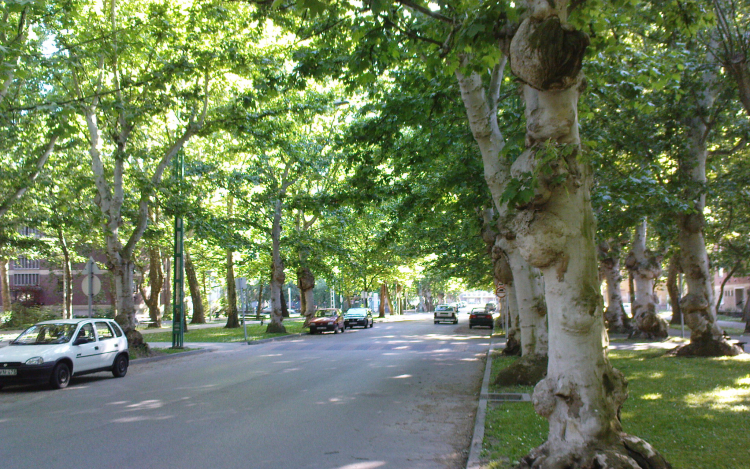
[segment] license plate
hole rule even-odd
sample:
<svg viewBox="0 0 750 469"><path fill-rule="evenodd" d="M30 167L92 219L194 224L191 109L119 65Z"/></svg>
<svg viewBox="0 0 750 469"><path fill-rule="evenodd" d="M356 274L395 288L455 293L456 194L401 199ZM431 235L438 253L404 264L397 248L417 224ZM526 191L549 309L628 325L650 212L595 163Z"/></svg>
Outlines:
<svg viewBox="0 0 750 469"><path fill-rule="evenodd" d="M17 375L17 370L15 369L0 369L0 376L13 376Z"/></svg>

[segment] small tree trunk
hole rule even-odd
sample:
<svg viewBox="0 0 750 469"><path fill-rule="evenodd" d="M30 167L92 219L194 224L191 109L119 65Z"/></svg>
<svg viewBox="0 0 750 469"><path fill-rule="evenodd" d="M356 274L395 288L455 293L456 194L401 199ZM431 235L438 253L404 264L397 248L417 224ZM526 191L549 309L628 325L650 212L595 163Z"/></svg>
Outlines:
<svg viewBox="0 0 750 469"><path fill-rule="evenodd" d="M9 260L6 258L0 258L0 281L3 311L7 313L11 311L11 300L9 284L9 277L8 270Z"/></svg>
<svg viewBox="0 0 750 469"><path fill-rule="evenodd" d="M150 260L149 265L149 278L150 294L146 295L145 289L141 286L141 293L146 304L149 310L149 315L151 323L148 327L160 328L162 325L161 320L160 299L164 282L164 274L162 270L162 261L160 251L157 247L151 247L149 251Z"/></svg>
<svg viewBox="0 0 750 469"><path fill-rule="evenodd" d="M235 281L233 257L233 251L230 249L226 249L226 288L227 294L226 298L227 304L227 322L224 328L236 328L240 327L237 308L236 284Z"/></svg>
<svg viewBox="0 0 750 469"><path fill-rule="evenodd" d="M189 288L192 301L192 305L193 309L192 314L191 324L206 324L205 312L202 300L201 289L191 257L187 248L183 246L185 259L185 274L188 281Z"/></svg>
<svg viewBox="0 0 750 469"><path fill-rule="evenodd" d="M745 304L743 310L743 319L745 322L745 326L744 333L746 334L750 333L750 298L746 299Z"/></svg>
<svg viewBox="0 0 750 469"><path fill-rule="evenodd" d="M626 265L636 285L636 301L632 305L632 312L636 328L641 332L645 333L649 337L664 338L668 336L668 325L666 321L657 315L656 308L658 299L654 293L655 282L661 274L662 270L660 265L661 259L646 248L647 230L647 223L645 218L637 228L633 241L633 248L626 260Z"/></svg>
<svg viewBox="0 0 750 469"><path fill-rule="evenodd" d="M58 233L58 238L63 256L63 306L62 317L65 319L70 319L73 317L72 304L72 276L70 254L63 231L59 228Z"/></svg>
<svg viewBox="0 0 750 469"><path fill-rule="evenodd" d="M605 318L609 331L618 333L627 332L626 319L620 286L622 279L620 271L620 248L612 242L603 241L598 246L600 265L600 271L606 282L607 288L608 305L605 311Z"/></svg>
<svg viewBox="0 0 750 469"><path fill-rule="evenodd" d="M304 327L307 327L314 316L315 308L313 292L315 284L315 279L311 270L307 267L300 267L297 271L298 288L300 289L301 315L305 318Z"/></svg>
<svg viewBox="0 0 750 469"><path fill-rule="evenodd" d="M522 356L533 355L539 355L546 356L548 352L547 310L544 292L544 284L539 270L531 266L521 255L518 249L514 249L507 255L512 270L515 298L517 306L522 352Z"/></svg>
<svg viewBox="0 0 750 469"><path fill-rule="evenodd" d="M681 324L682 318L681 312L679 304L681 299L678 283L680 268L679 252L674 252L672 256L668 268L667 285L667 290L669 295L672 312L672 317L670 323L673 325L677 325Z"/></svg>
<svg viewBox="0 0 750 469"><path fill-rule="evenodd" d="M379 312L379 318L385 318L385 310L387 291L385 284L381 284L380 291L380 298L378 310Z"/></svg>
<svg viewBox="0 0 750 469"><path fill-rule="evenodd" d="M271 235L272 241L271 291L271 319L266 330L269 333L285 333L286 330L282 323L283 319L281 304L282 287L285 282L285 278L284 267L280 252L282 199L278 199L275 204L275 209Z"/></svg>
<svg viewBox="0 0 750 469"><path fill-rule="evenodd" d="M262 313L263 293L264 286L263 281L263 277L261 276L259 280L258 295L257 299L256 312L256 319L260 319Z"/></svg>

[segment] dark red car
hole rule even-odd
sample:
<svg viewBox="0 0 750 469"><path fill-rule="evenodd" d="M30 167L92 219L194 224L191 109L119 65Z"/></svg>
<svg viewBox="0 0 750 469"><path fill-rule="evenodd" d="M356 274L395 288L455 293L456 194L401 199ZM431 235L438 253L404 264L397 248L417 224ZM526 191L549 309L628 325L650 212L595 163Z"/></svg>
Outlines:
<svg viewBox="0 0 750 469"><path fill-rule="evenodd" d="M344 318L340 309L336 308L328 308L326 309L318 309L315 314L309 325L310 329L310 334L321 333L327 331L333 331L334 333L345 332L345 327Z"/></svg>

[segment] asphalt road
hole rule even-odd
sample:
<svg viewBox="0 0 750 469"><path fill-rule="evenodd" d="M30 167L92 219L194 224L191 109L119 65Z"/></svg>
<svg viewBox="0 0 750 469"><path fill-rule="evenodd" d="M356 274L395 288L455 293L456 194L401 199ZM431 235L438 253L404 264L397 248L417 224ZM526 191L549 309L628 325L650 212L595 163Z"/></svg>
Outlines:
<svg viewBox="0 0 750 469"><path fill-rule="evenodd" d="M132 365L125 379L114 379L108 373L75 378L67 389L55 392L39 386L11 387L0 392L0 465L4 468L205 468L209 469L258 468L372 469L377 468L464 468L470 442L489 335L487 330L468 330L466 314L458 325L435 325L429 320L376 324L375 328L348 330L343 334L306 335L296 339L249 346L240 344L204 354Z"/></svg>

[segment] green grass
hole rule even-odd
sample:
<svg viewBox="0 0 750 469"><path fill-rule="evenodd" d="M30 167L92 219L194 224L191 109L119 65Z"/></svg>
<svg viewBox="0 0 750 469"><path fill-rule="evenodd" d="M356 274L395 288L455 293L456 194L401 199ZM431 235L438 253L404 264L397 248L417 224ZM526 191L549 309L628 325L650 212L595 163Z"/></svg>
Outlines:
<svg viewBox="0 0 750 469"><path fill-rule="evenodd" d="M731 316L720 314L717 315L717 320L728 321L742 323L743 321L741 317Z"/></svg>
<svg viewBox="0 0 750 469"><path fill-rule="evenodd" d="M611 351L610 356L613 365L625 374L629 383L629 397L623 406L621 415L625 432L641 437L653 445L677 469L745 469L750 467L750 451L746 448L750 431L750 356L711 359L666 357L664 349L642 351ZM493 461L489 467L496 469L505 468L545 440L548 429L547 422L535 414L531 403L512 402L488 405L484 444L485 452ZM493 357L493 371L509 364L514 358L503 357L497 360ZM491 389L495 392L532 392L530 387Z"/></svg>
<svg viewBox="0 0 750 469"><path fill-rule="evenodd" d="M216 327L197 329L191 329L188 325L188 330L184 336L184 342L240 342L244 341L244 331L243 327L231 329L227 329L223 327ZM253 324L248 324L247 327L248 340L250 341L303 332L302 322L298 321L291 321L283 323L288 334L266 334L267 325ZM171 329L164 328L164 332L147 333L143 334L145 342L171 342L172 338L172 334Z"/></svg>

